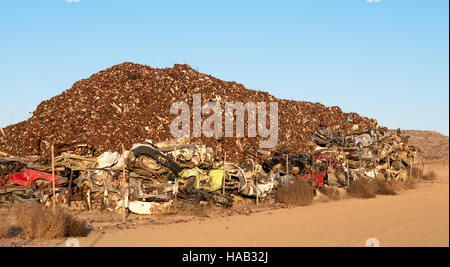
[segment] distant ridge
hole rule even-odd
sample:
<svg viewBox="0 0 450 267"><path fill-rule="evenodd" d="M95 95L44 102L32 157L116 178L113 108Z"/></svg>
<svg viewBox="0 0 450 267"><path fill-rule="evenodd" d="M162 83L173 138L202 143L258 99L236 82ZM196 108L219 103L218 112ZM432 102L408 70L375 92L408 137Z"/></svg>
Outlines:
<svg viewBox="0 0 450 267"><path fill-rule="evenodd" d="M410 136L409 143L420 148L423 153L425 159L431 160L436 159L449 159L449 137L434 131L420 130L404 130L403 133L408 136Z"/></svg>

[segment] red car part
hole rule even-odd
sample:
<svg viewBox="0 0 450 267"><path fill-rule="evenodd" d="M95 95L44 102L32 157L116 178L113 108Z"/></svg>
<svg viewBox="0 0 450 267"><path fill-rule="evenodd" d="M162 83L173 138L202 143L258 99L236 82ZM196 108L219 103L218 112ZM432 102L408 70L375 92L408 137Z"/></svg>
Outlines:
<svg viewBox="0 0 450 267"><path fill-rule="evenodd" d="M32 187L36 180L47 180L53 186L53 181L52 174L47 173L33 170L29 169L24 169L23 172L16 173L9 175L7 179L2 178L0 185L0 187L4 187L8 184L10 184L21 187ZM60 187L67 179L61 177L55 174L55 186Z"/></svg>
<svg viewBox="0 0 450 267"><path fill-rule="evenodd" d="M315 175L307 174L305 175L300 177L300 178L307 179L313 182L314 188L321 187L324 185L325 176L327 172L328 171L325 171L319 174L313 174Z"/></svg>

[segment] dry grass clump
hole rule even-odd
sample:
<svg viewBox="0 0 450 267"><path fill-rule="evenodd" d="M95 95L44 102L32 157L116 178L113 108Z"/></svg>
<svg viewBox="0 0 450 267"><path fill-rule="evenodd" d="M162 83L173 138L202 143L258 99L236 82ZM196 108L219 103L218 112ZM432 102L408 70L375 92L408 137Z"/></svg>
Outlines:
<svg viewBox="0 0 450 267"><path fill-rule="evenodd" d="M351 182L349 188L347 189L347 193L351 196L357 198L374 198L377 196L374 192L374 187L372 183L371 184L369 180L362 178L361 178Z"/></svg>
<svg viewBox="0 0 450 267"><path fill-rule="evenodd" d="M209 207L203 206L203 205L201 206L192 208L191 211L191 212L194 216L203 217L209 217L210 210Z"/></svg>
<svg viewBox="0 0 450 267"><path fill-rule="evenodd" d="M358 198L373 198L377 195L397 195L398 190L408 189L412 189L416 188L417 183L419 179L407 179L406 181L402 182L387 181L382 179L366 180L368 179L359 179L352 182L348 190L347 191L350 196ZM428 176L432 179L433 175Z"/></svg>
<svg viewBox="0 0 450 267"><path fill-rule="evenodd" d="M410 176L413 178L421 178L423 175L423 168L416 167L412 167L411 169Z"/></svg>
<svg viewBox="0 0 450 267"><path fill-rule="evenodd" d="M435 172L434 171L430 171L420 177L423 178L421 179L428 181L432 181L437 179L437 176Z"/></svg>
<svg viewBox="0 0 450 267"><path fill-rule="evenodd" d="M314 197L312 192L312 187L307 182L302 179L296 179L292 184L288 185L282 185L278 190L276 196L277 200L282 203L290 205L307 206L312 202Z"/></svg>
<svg viewBox="0 0 450 267"><path fill-rule="evenodd" d="M335 188L329 186L325 186L321 188L321 192L330 200L338 200L340 199L340 195L339 191Z"/></svg>
<svg viewBox="0 0 450 267"><path fill-rule="evenodd" d="M351 183L349 188L347 191L350 196L357 198L374 198L378 195L397 195L396 191L398 188L396 183L387 181L380 179L369 180L367 179L361 178L356 180Z"/></svg>
<svg viewBox="0 0 450 267"><path fill-rule="evenodd" d="M371 182L373 185L373 193L377 195L397 195L397 193L395 191L395 183L377 179Z"/></svg>
<svg viewBox="0 0 450 267"><path fill-rule="evenodd" d="M4 238L8 238L10 235L10 225L6 217L0 215L0 239Z"/></svg>
<svg viewBox="0 0 450 267"><path fill-rule="evenodd" d="M415 179L407 179L406 181L399 185L404 189L415 189L417 185L417 180Z"/></svg>
<svg viewBox="0 0 450 267"><path fill-rule="evenodd" d="M66 237L78 237L87 236L87 230L85 222L77 219L70 215L65 213L61 208L56 208L55 210L46 208L42 205L38 204L29 205L17 206L12 209L12 213L15 219L16 224L21 230L21 234L24 238L31 239L50 239Z"/></svg>
<svg viewBox="0 0 450 267"><path fill-rule="evenodd" d="M20 229L16 226L12 224L11 223L11 218L9 218L9 216L5 214L0 214L0 239L4 239L16 237L20 232Z"/></svg>

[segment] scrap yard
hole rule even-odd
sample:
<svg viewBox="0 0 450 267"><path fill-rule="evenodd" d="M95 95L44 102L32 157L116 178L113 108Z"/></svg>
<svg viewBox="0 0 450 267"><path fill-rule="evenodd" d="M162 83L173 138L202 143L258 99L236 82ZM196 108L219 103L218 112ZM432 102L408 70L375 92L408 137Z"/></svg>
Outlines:
<svg viewBox="0 0 450 267"><path fill-rule="evenodd" d="M49 1L3 1L0 8L0 21L3 37L0 50L0 247L152 247L143 256L148 261L161 260L166 264L258 264L284 266L281 262L301 263L302 247L449 247L449 37L449 1L364 0L344 1L112 1L56 0ZM67 253L51 253L51 261L67 262ZM328 254L322 260L352 259ZM124 254L129 263L142 254Z"/></svg>
<svg viewBox="0 0 450 267"><path fill-rule="evenodd" d="M378 125L376 120L363 117L355 113L345 113L338 107L326 107L322 104L278 99L264 92L250 90L234 82L226 82L198 72L187 65L176 65L172 68L160 69L124 62L75 83L73 87L39 105L31 119L1 129L0 139L0 207L4 213L24 206L39 210L42 205L49 209L57 207L65 212L85 218L108 216L119 219L119 224L129 228L135 218L172 218L181 214L201 214L216 217L249 211L253 209L261 211L298 206L307 206L312 203L352 198L372 198L376 195L396 195L397 188L411 188L419 181L427 178L422 150L408 142L410 137L399 129L391 130ZM247 125L244 138L172 137L168 124L176 117L170 111L170 104L182 100L192 104L194 95L200 95L204 104L213 102L223 107L229 101L262 102L278 102L279 122L278 143L272 148L259 148L260 137L249 137ZM86 233L104 229L88 224ZM69 236L61 233L52 237Z"/></svg>
<svg viewBox="0 0 450 267"><path fill-rule="evenodd" d="M15 203L42 203L48 206L55 204L82 209L124 213L126 208L131 213L150 214L194 207L204 202L230 209L236 196L252 199L256 202L268 200L277 202L277 190L299 181L310 187L311 195L316 198L324 190L343 193L355 181L361 179L391 182L406 182L413 177L413 171L424 167L419 149L408 144L408 138L400 131L378 126L376 120L362 117L354 113L344 113L337 107L328 107L315 103L280 100L264 92L249 90L234 82L226 82L198 72L187 65L176 65L172 68L160 69L125 62L93 75L89 78L75 83L72 88L53 98L40 104L29 120L2 129L0 137L1 169L0 205L8 209ZM209 138L171 137L168 125L175 115L170 114L170 104L183 98L188 104L194 94L201 94L205 103L212 101L224 106L226 101L279 101L280 127L278 145L270 149L259 149L257 137L231 138Z"/></svg>

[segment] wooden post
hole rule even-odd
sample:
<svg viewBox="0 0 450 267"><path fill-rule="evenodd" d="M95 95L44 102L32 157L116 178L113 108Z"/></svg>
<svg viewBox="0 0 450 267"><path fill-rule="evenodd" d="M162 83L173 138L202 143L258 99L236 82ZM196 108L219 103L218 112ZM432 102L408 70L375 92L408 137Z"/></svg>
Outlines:
<svg viewBox="0 0 450 267"><path fill-rule="evenodd" d="M311 173L312 183L312 196L314 196L315 178L314 180L315 168L315 156L316 155L312 154L312 169Z"/></svg>
<svg viewBox="0 0 450 267"><path fill-rule="evenodd" d="M258 207L259 203L259 190L257 186L258 185L255 186L256 190L256 204Z"/></svg>
<svg viewBox="0 0 450 267"><path fill-rule="evenodd" d="M259 203L259 190L258 185L259 181L258 174L257 176L255 171L255 181L256 197L256 204L258 207ZM256 172L256 163L254 164L255 168L254 168Z"/></svg>
<svg viewBox="0 0 450 267"><path fill-rule="evenodd" d="M223 195L225 195L225 189L226 173L226 166L225 168L226 162L226 157L227 155L225 151L224 155L223 170L223 175L222 190Z"/></svg>
<svg viewBox="0 0 450 267"><path fill-rule="evenodd" d="M390 161L390 156L388 156L388 172L389 176L387 177L389 177L389 181L391 181L391 174L390 169L391 171L391 167L390 164L391 166Z"/></svg>
<svg viewBox="0 0 450 267"><path fill-rule="evenodd" d="M346 154L345 156L345 151L344 154L346 168L347 178L347 189L349 189L350 183L350 174L348 166L348 160Z"/></svg>
<svg viewBox="0 0 450 267"><path fill-rule="evenodd" d="M258 185L257 187L259 181L258 176L258 175L255 175L255 181L256 197L256 204L258 207L259 203L259 192ZM255 155L253 165L253 171L256 174L256 165L259 164L259 158L257 156L258 151L255 151Z"/></svg>
<svg viewBox="0 0 450 267"><path fill-rule="evenodd" d="M422 153L421 152L420 158L421 156L421 170L419 174L421 174L421 176L424 172L424 161Z"/></svg>
<svg viewBox="0 0 450 267"><path fill-rule="evenodd" d="M125 203L127 199L128 201L128 197L126 197L126 196L128 192L128 188L127 187L124 191L122 199L123 204L122 207L123 219L124 223L126 219L125 208ZM126 181L125 164L125 149L123 144L122 143L123 161L123 181L122 186L126 187L125 183Z"/></svg>
<svg viewBox="0 0 450 267"><path fill-rule="evenodd" d="M286 175L289 175L289 156L287 153L286 158Z"/></svg>
<svg viewBox="0 0 450 267"><path fill-rule="evenodd" d="M174 195L174 211L177 211L177 192L175 192Z"/></svg>
<svg viewBox="0 0 450 267"><path fill-rule="evenodd" d="M69 167L71 168L69 182L66 194L67 203L68 207L72 206L70 204L70 200L72 196L72 189L73 175L73 171L72 166Z"/></svg>
<svg viewBox="0 0 450 267"><path fill-rule="evenodd" d="M177 199L178 183L177 178L175 178L175 185L177 189L174 193L173 196L174 194L174 200L173 205L174 211L177 211ZM177 153L178 147L176 144L174 154L174 160L176 164L177 162Z"/></svg>
<svg viewBox="0 0 450 267"><path fill-rule="evenodd" d="M55 178L55 167L54 150L54 143L52 143L51 150L52 174L52 181L53 199L53 207L55 210L56 206L56 201Z"/></svg>
<svg viewBox="0 0 450 267"><path fill-rule="evenodd" d="M409 168L409 177L410 181L413 177L412 178L413 172L412 172L414 161L414 160L412 156L413 155L410 155Z"/></svg>
<svg viewBox="0 0 450 267"><path fill-rule="evenodd" d="M409 166L410 170L409 172L410 174L409 176L410 180L413 179L413 166L415 165L411 165Z"/></svg>

